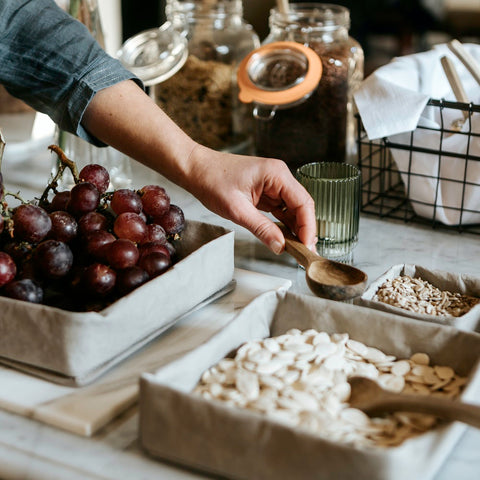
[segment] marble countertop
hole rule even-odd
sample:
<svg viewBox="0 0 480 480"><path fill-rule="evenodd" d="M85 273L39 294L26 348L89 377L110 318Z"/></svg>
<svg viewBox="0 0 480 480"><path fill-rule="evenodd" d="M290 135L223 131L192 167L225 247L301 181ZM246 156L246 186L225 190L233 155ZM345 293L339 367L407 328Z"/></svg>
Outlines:
<svg viewBox="0 0 480 480"><path fill-rule="evenodd" d="M202 474L150 459L138 447L137 410L133 407L114 422L91 438L83 438L56 429L27 418L0 411L0 479L66 480L87 479L173 479L207 478ZM380 219L372 216L361 216L359 242L354 253L354 265L367 273L370 280L374 280L393 265L407 263L459 273L480 274L480 236L431 228L427 226ZM288 255L274 256L247 231L211 213L189 194L138 164L133 163L134 176L133 187L140 187L147 183L159 183L167 189L173 202L180 205L188 218L221 225L235 230L235 267L292 280L291 290L299 293L310 294L304 278L304 272ZM15 191L20 190L26 199L40 193L48 177L52 160L51 154L40 154L28 162L4 163L2 170L7 186ZM454 477L464 480L477 479L480 473L480 457L478 453L480 430L468 429L437 475L434 480L446 480Z"/></svg>

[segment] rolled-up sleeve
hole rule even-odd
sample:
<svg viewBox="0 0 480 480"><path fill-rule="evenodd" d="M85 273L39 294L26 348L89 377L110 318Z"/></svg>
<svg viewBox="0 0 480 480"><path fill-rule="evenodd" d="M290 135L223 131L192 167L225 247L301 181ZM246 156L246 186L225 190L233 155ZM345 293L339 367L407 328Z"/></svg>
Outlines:
<svg viewBox="0 0 480 480"><path fill-rule="evenodd" d="M89 134L82 126L81 121L86 108L97 92L124 80L132 79L142 86L141 81L105 52L82 23L74 19L60 9L53 0L0 0L0 81L12 95L20 98L35 109L48 114L61 129L74 133L92 143L102 145L99 141Z"/></svg>

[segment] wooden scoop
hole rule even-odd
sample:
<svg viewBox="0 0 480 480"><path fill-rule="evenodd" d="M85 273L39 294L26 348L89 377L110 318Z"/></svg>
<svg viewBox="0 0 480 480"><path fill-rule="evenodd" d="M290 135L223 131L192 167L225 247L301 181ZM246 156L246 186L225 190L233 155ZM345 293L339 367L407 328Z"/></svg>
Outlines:
<svg viewBox="0 0 480 480"><path fill-rule="evenodd" d="M461 61L477 82L480 86L480 66L476 59L466 50L462 43L455 39L448 42L447 46L457 57Z"/></svg>
<svg viewBox="0 0 480 480"><path fill-rule="evenodd" d="M362 377L352 377L348 379L351 387L351 394L349 402L351 407L360 409L368 415L373 416L389 412L398 411L424 413L436 416L451 421L460 421L475 427L480 428L480 406L460 402L456 400L452 400L435 397L419 395L411 395L389 392L380 387L376 382L368 378Z"/></svg>
<svg viewBox="0 0 480 480"><path fill-rule="evenodd" d="M442 56L440 60L444 71L448 81L451 87L457 102L469 104L469 100L463 87L462 83L454 65L452 61L446 56ZM464 110L463 113L463 118L454 121L451 126L452 130L461 131L464 124L467 120L469 115L468 111Z"/></svg>
<svg viewBox="0 0 480 480"><path fill-rule="evenodd" d="M306 280L309 287L314 294L320 297L336 300L348 300L353 298L362 294L367 284L367 275L362 271L352 266L324 258L311 251L302 243L283 225L279 225L285 237L285 248L286 252L293 256L306 270Z"/></svg>

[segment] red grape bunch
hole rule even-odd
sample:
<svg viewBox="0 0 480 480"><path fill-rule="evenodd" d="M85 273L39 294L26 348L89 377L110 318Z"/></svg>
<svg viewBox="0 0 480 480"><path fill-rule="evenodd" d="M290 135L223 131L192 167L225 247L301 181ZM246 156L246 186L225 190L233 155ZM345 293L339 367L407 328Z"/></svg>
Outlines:
<svg viewBox="0 0 480 480"><path fill-rule="evenodd" d="M68 309L81 311L102 308L148 281L164 273L175 261L175 242L184 228L185 220L182 208L170 203L170 198L164 188L156 185L147 185L138 190L122 189L107 191L110 182L109 173L102 165L88 164L76 175L73 169L76 184L69 191L56 191L55 179L51 182L38 202L23 203L10 209L5 200L6 192L2 199L2 213L0 220L0 295L35 303L42 303ZM53 189L53 196L48 196Z"/></svg>

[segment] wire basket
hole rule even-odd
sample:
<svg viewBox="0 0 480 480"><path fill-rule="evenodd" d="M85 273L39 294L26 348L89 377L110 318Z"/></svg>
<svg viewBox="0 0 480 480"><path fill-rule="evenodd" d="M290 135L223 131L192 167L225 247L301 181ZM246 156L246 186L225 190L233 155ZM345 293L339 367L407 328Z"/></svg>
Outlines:
<svg viewBox="0 0 480 480"><path fill-rule="evenodd" d="M436 126L419 126L413 131L407 134L370 141L363 128L360 116L357 113L357 127L358 164L362 172L362 212L385 218L391 218L454 230L480 234L480 129L472 127L472 114L480 112L480 105L468 104L430 99L427 106L437 119ZM466 112L466 128L459 132L452 126L451 118L463 118L463 112ZM449 148L452 135L457 135L455 141L461 140L463 146L461 150ZM434 140L437 148L430 148L421 141L426 136Z"/></svg>

